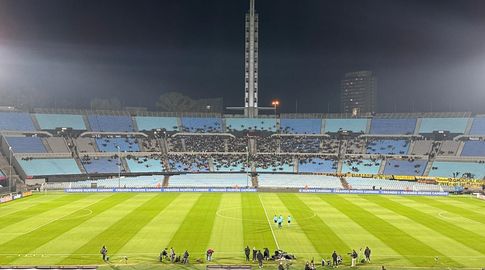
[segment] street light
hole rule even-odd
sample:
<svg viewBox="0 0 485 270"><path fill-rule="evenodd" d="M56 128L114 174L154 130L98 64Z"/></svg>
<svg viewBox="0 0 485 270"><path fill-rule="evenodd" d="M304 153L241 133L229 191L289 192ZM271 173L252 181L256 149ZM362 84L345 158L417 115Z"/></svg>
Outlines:
<svg viewBox="0 0 485 270"><path fill-rule="evenodd" d="M9 185L11 193L13 191L12 188L13 188L12 181L12 148L13 147L9 146Z"/></svg>
<svg viewBox="0 0 485 270"><path fill-rule="evenodd" d="M271 103L274 108L274 113L276 119L276 116L277 108L280 104L279 100L273 100L272 103Z"/></svg>
<svg viewBox="0 0 485 270"><path fill-rule="evenodd" d="M118 188L121 188L121 163L120 146L118 145L116 145L116 147L118 151L118 165L119 169L118 174Z"/></svg>

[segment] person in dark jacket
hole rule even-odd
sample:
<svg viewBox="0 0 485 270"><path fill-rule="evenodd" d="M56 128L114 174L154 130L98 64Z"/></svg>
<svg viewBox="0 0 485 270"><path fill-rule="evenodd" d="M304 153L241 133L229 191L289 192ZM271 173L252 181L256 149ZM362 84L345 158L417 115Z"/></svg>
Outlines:
<svg viewBox="0 0 485 270"><path fill-rule="evenodd" d="M246 261L250 261L250 249L248 245L244 250L246 258Z"/></svg>
<svg viewBox="0 0 485 270"><path fill-rule="evenodd" d="M264 250L264 255L263 253L264 257L264 260L269 260L270 258L270 252L268 248L266 247Z"/></svg>
<svg viewBox="0 0 485 270"><path fill-rule="evenodd" d="M371 261L370 259L371 253L371 249L368 247L366 247L364 251L365 259L368 263L369 262Z"/></svg>
<svg viewBox="0 0 485 270"><path fill-rule="evenodd" d="M188 262L188 260L189 254L187 250L184 252L183 258L183 262L182 260L183 264L187 264Z"/></svg>
<svg viewBox="0 0 485 270"><path fill-rule="evenodd" d="M104 246L103 245L100 251L100 252L102 255L102 257L103 261L107 261L107 253L108 251L106 247Z"/></svg>
<svg viewBox="0 0 485 270"><path fill-rule="evenodd" d="M337 260L338 256L336 252L337 251L333 251L332 256L332 266L334 266L334 267L338 265L338 261Z"/></svg>
<svg viewBox="0 0 485 270"><path fill-rule="evenodd" d="M253 256L252 260L255 261L257 260L257 251L255 247L253 247L252 254L253 252Z"/></svg>
<svg viewBox="0 0 485 270"><path fill-rule="evenodd" d="M257 252L257 255L256 255L259 267L260 268L264 267L263 266L263 259L264 259L263 255L259 249Z"/></svg>
<svg viewBox="0 0 485 270"><path fill-rule="evenodd" d="M167 249L166 247L160 254L160 262L164 261L163 260L168 258L168 254Z"/></svg>

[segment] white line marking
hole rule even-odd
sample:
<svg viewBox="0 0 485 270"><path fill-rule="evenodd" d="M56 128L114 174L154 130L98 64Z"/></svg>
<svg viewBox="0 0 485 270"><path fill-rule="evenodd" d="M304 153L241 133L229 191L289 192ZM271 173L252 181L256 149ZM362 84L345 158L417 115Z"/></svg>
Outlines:
<svg viewBox="0 0 485 270"><path fill-rule="evenodd" d="M273 227L270 221L265 207L261 199L260 193L259 195L258 193L258 197L265 213L267 221L268 221L268 224L271 230L274 240L276 244L277 249L280 250L280 248L274 232Z"/></svg>

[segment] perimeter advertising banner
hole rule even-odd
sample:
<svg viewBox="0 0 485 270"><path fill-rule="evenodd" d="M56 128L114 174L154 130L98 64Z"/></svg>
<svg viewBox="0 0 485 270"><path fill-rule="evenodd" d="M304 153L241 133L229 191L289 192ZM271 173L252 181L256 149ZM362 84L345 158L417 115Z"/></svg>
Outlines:
<svg viewBox="0 0 485 270"><path fill-rule="evenodd" d="M258 191L254 188L71 188L63 190L68 193L100 193L121 192L138 192L142 193L149 192L254 192Z"/></svg>
<svg viewBox="0 0 485 270"><path fill-rule="evenodd" d="M402 191L380 190L350 190L328 189L299 189L299 193L316 193L339 194L369 194L392 195L403 195L426 196L449 196L448 192L436 192L414 191Z"/></svg>

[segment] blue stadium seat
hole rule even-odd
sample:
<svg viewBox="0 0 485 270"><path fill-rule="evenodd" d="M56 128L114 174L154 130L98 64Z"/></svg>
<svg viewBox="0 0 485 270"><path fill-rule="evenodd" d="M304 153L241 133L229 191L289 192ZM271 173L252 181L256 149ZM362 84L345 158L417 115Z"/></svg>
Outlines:
<svg viewBox="0 0 485 270"><path fill-rule="evenodd" d="M476 117L478 118L474 118L470 132L471 135L485 135L485 117Z"/></svg>
<svg viewBox="0 0 485 270"><path fill-rule="evenodd" d="M371 122L370 134L396 135L401 134L406 135L413 134L416 126L416 119L378 119L374 118Z"/></svg>
<svg viewBox="0 0 485 270"><path fill-rule="evenodd" d="M404 140L394 140L385 139L381 140L376 140L368 142L367 147L367 153L370 154L395 155L403 155L407 154L409 146L409 145L408 141Z"/></svg>
<svg viewBox="0 0 485 270"><path fill-rule="evenodd" d="M419 133L423 134L432 133L435 131L448 131L455 134L463 134L465 131L467 126L468 118L422 118L421 123L419 130Z"/></svg>
<svg viewBox="0 0 485 270"><path fill-rule="evenodd" d="M139 146L137 142L137 139L133 138L125 138L116 137L112 138L96 138L96 144L100 152L117 152L118 150L117 146L119 146L121 152L139 152L140 150Z"/></svg>
<svg viewBox="0 0 485 270"><path fill-rule="evenodd" d="M135 120L137 124L138 130L143 131L150 131L156 129L160 129L171 132L172 131L179 131L178 122L176 117L156 117L140 116L136 116Z"/></svg>
<svg viewBox="0 0 485 270"><path fill-rule="evenodd" d="M135 173L156 172L164 172L165 170L163 164L162 164L160 159L148 158L141 157L136 159L134 158L128 158L127 157L126 162L130 171L130 172Z"/></svg>
<svg viewBox="0 0 485 270"><path fill-rule="evenodd" d="M107 173L114 174L119 173L118 160L118 158L110 158L101 157L97 158L91 158L89 161L83 160L82 163L85 169L88 174L94 174ZM123 167L122 170L123 172Z"/></svg>
<svg viewBox="0 0 485 270"><path fill-rule="evenodd" d="M261 174L258 178L258 182L260 187L273 187L304 188L313 188L336 189L343 189L340 179L338 177L321 175L310 175L278 174Z"/></svg>
<svg viewBox="0 0 485 270"><path fill-rule="evenodd" d="M58 159L31 159L25 160L21 159L17 161L27 176L38 176L61 175L77 175L82 174L75 160L71 158L60 158Z"/></svg>
<svg viewBox="0 0 485 270"><path fill-rule="evenodd" d="M299 159L299 164L298 171L301 173L336 173L337 171L337 162L333 160L329 160L315 157L316 158L311 158L300 160Z"/></svg>
<svg viewBox="0 0 485 270"><path fill-rule="evenodd" d="M124 116L102 115L88 115L88 120L92 131L109 132L130 132L134 131L133 125L130 116Z"/></svg>
<svg viewBox="0 0 485 270"><path fill-rule="evenodd" d="M485 141L468 141L466 142L465 142L461 155L462 156L470 156L485 157Z"/></svg>
<svg viewBox="0 0 485 270"><path fill-rule="evenodd" d="M382 160L373 161L373 160L366 159L364 160L343 160L341 173L346 174L346 173L361 174L378 174L380 166Z"/></svg>
<svg viewBox="0 0 485 270"><path fill-rule="evenodd" d="M15 153L45 153L47 152L45 147L42 142L41 138L37 137L5 137L5 138L10 146L12 147L12 151Z"/></svg>
<svg viewBox="0 0 485 270"><path fill-rule="evenodd" d="M209 118L187 117L182 117L181 120L182 126L184 131L187 132L222 132L222 119L220 118Z"/></svg>
<svg viewBox="0 0 485 270"><path fill-rule="evenodd" d="M246 174L183 174L181 175L176 175L170 176L169 181L169 187L237 187L245 187L248 182L251 186L251 181Z"/></svg>
<svg viewBox="0 0 485 270"><path fill-rule="evenodd" d="M339 131L340 130L347 131L351 131L355 133L365 133L367 128L368 119L326 119L325 122L325 132L328 133L335 133Z"/></svg>
<svg viewBox="0 0 485 270"><path fill-rule="evenodd" d="M444 177L453 177L455 173L459 178L465 173L472 173L475 179L481 179L485 177L485 164L476 162L455 162L439 161L435 161L432 165L431 172L430 170L429 176Z"/></svg>
<svg viewBox="0 0 485 270"><path fill-rule="evenodd" d="M387 160L384 170L384 175L398 175L417 176L421 176L424 172L427 164L427 160L415 160L411 161L407 160Z"/></svg>
<svg viewBox="0 0 485 270"><path fill-rule="evenodd" d="M228 131L243 131L247 130L260 131L267 131L276 132L276 120L272 118L226 118L226 127Z"/></svg>
<svg viewBox="0 0 485 270"><path fill-rule="evenodd" d="M35 118L36 118L41 130L53 130L57 128L71 128L74 130L86 130L86 126L83 119L82 115L60 114L35 114Z"/></svg>
<svg viewBox="0 0 485 270"><path fill-rule="evenodd" d="M286 119L282 118L280 121L280 129L282 133L293 134L320 134L321 130L322 120L320 119Z"/></svg>
<svg viewBox="0 0 485 270"><path fill-rule="evenodd" d="M20 112L0 112L0 131L36 131L31 117L28 113Z"/></svg>

